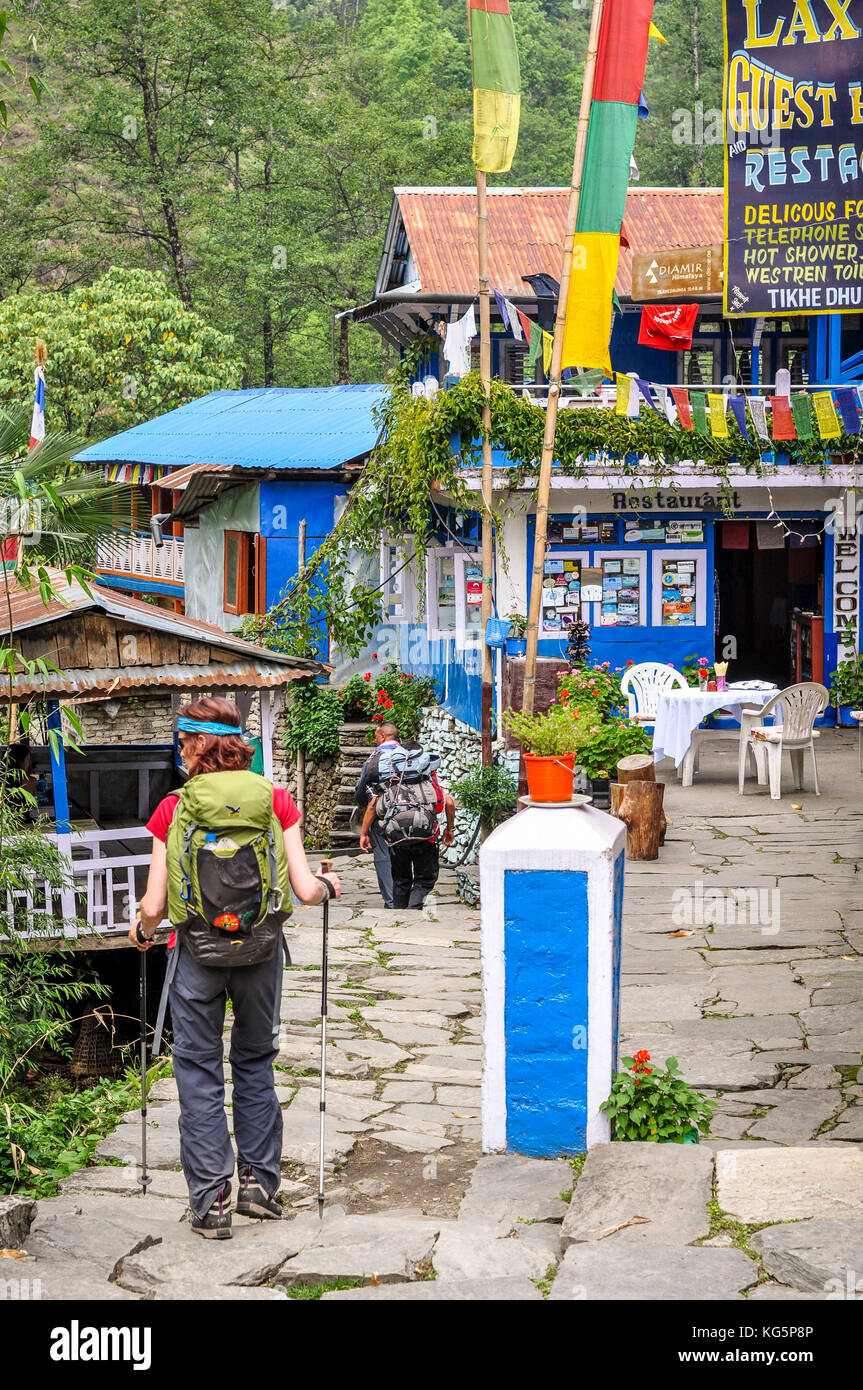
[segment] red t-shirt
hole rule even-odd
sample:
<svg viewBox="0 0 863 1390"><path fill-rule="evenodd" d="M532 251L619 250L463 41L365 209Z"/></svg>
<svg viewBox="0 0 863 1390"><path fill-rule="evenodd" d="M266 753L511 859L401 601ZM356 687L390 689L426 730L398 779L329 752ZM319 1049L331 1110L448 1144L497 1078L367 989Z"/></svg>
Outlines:
<svg viewBox="0 0 863 1390"><path fill-rule="evenodd" d="M177 805L179 801L179 794L173 793L165 797L159 804L149 820L146 827L155 838L164 842ZM290 793L285 788L273 787L273 809L284 830L298 823L301 818L297 807Z"/></svg>

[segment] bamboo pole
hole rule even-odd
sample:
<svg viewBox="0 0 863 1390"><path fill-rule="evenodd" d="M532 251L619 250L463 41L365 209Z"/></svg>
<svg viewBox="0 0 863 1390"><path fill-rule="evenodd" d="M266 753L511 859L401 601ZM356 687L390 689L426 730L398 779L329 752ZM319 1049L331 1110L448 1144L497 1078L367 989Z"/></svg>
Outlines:
<svg viewBox="0 0 863 1390"><path fill-rule="evenodd" d="M522 710L531 714L534 707L539 623L551 477L559 399L564 329L576 227L579 207L587 137L604 0L594 0L591 21L568 207L550 372L545 424L538 485L534 553L527 630L527 639Z"/></svg>
<svg viewBox="0 0 863 1390"><path fill-rule="evenodd" d="M296 786L297 792L296 803L300 816L301 829L304 825L305 813L306 780L305 751L299 747L296 756ZM298 576L302 576L306 563L306 539L307 523L306 519L300 519L298 527Z"/></svg>
<svg viewBox="0 0 863 1390"><path fill-rule="evenodd" d="M488 272L488 233L486 173L475 166L477 197L477 226L480 324L480 372L484 395L482 418L482 465L481 482L482 516L481 520L482 574L481 640L482 646L481 700L481 761L484 766L491 766L491 723L493 688L492 652L485 642L486 625L492 614L493 598L493 476L491 442L491 415L490 400L491 376L490 299L491 293ZM473 54L470 0L466 0L467 23L472 73L473 69Z"/></svg>
<svg viewBox="0 0 863 1390"><path fill-rule="evenodd" d="M481 759L484 766L492 765L491 719L493 690L492 651L485 641L486 623L492 615L493 549L493 481L490 396L491 386L490 289L488 271L488 227L485 171L476 169L478 239L480 328L480 370L485 399L482 416L482 474L481 479L482 513L481 529L482 543L482 598L481 621L482 661L481 738Z"/></svg>

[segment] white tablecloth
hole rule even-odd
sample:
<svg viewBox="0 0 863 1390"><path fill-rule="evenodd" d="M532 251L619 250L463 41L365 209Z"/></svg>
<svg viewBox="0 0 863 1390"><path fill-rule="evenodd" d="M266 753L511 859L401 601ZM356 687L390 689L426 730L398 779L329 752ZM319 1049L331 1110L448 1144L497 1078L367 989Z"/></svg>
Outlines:
<svg viewBox="0 0 863 1390"><path fill-rule="evenodd" d="M655 762L666 756L673 758L676 766L680 765L690 745L694 731L706 716L721 709L729 710L737 716L743 706L760 708L779 691L777 686L766 684L755 689L702 692L695 688L671 690L659 696L653 740L653 754Z"/></svg>

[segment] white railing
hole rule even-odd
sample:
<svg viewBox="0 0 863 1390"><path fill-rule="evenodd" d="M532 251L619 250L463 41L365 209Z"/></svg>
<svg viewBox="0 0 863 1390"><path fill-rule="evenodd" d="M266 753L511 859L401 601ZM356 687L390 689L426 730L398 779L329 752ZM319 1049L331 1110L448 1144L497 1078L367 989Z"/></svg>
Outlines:
<svg viewBox="0 0 863 1390"><path fill-rule="evenodd" d="M31 888L6 893L6 912L9 925L14 925L17 934L27 937L53 937L70 939L86 932L98 935L125 934L134 918L150 861L151 834L144 825L118 829L73 832L68 840L54 834L46 835L46 840L63 848L71 842L73 889L65 894L35 878ZM127 849L130 841L141 843L142 854L102 852L113 847ZM69 920L72 915L87 927Z"/></svg>
<svg viewBox="0 0 863 1390"><path fill-rule="evenodd" d="M165 537L161 547L157 547L152 537L146 533L132 534L111 533L100 540L97 553L97 563L100 570L144 578L149 578L178 583L184 583L184 543L182 538Z"/></svg>

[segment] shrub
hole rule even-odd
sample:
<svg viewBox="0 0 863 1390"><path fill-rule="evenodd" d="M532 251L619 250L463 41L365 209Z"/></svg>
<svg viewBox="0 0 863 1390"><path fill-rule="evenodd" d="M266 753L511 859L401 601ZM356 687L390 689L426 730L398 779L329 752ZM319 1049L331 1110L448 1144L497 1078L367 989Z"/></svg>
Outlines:
<svg viewBox="0 0 863 1390"><path fill-rule="evenodd" d="M461 808L478 817L488 829L492 829L513 814L517 808L518 781L511 772L500 763L490 766L478 766L465 778L453 785L452 790Z"/></svg>
<svg viewBox="0 0 863 1390"><path fill-rule="evenodd" d="M338 692L311 680L297 683L293 700L286 712L284 740L287 752L295 754L302 749L312 761L320 762L337 756L339 751L339 727L343 720L342 704Z"/></svg>
<svg viewBox="0 0 863 1390"><path fill-rule="evenodd" d="M504 722L526 753L536 756L563 756L577 752L582 731L582 719L577 710L569 709L566 702L553 704L544 714L529 714L509 709L504 716Z"/></svg>
<svg viewBox="0 0 863 1390"><path fill-rule="evenodd" d="M649 753L651 749L651 738L645 729L618 718L613 718L604 722L600 720L584 729L577 748L577 761L590 778L615 777L617 763L623 757L635 754Z"/></svg>
<svg viewBox="0 0 863 1390"><path fill-rule="evenodd" d="M610 714L612 710L626 705L620 686L621 667L612 668L608 661L594 666L574 666L572 670L561 674L558 689L558 699L567 699L580 709L587 705L599 710L603 716Z"/></svg>

